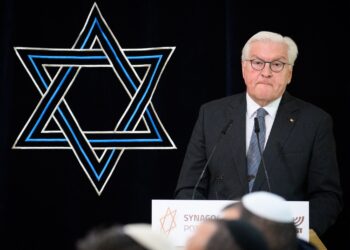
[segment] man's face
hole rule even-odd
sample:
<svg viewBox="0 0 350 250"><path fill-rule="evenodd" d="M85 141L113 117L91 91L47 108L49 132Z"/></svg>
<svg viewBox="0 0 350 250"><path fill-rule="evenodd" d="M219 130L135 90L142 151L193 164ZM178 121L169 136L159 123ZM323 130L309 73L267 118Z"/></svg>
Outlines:
<svg viewBox="0 0 350 250"><path fill-rule="evenodd" d="M292 66L287 64L283 66L283 70L279 72L272 71L270 67L270 63L266 63L262 70L257 70L253 68L250 61L242 61L242 73L247 89L249 96L260 105L264 106L283 95L287 85L291 81L292 75ZM288 63L288 56L286 44L269 41L257 41L252 43L249 56L247 59L258 59L267 62L277 61L285 63Z"/></svg>

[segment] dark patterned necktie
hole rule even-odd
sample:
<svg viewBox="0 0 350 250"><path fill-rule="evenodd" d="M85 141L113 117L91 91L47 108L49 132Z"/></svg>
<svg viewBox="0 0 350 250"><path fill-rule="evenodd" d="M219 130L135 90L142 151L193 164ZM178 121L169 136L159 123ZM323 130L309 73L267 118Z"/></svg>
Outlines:
<svg viewBox="0 0 350 250"><path fill-rule="evenodd" d="M249 191L251 192L258 170L261 160L260 152L259 152L257 136L254 130L255 129L253 129L251 138L247 154L247 167L249 187ZM266 129L265 124L265 117L267 114L266 110L262 108L257 109L257 114L256 116L258 119L260 131L258 134L259 136L260 146L262 151L262 153L264 149Z"/></svg>

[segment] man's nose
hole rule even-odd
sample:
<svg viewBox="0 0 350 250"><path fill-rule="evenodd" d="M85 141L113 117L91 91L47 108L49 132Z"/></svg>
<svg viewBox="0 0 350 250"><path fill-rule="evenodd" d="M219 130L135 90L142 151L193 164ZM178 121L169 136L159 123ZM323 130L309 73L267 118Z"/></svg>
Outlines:
<svg viewBox="0 0 350 250"><path fill-rule="evenodd" d="M270 63L269 62L265 62L265 65L261 72L262 76L267 77L271 77L272 75L272 71L270 67Z"/></svg>

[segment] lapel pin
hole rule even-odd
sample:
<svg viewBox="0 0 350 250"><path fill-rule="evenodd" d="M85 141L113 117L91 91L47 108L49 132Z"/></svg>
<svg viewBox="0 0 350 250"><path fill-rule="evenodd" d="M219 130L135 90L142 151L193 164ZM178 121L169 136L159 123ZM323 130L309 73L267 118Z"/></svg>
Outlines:
<svg viewBox="0 0 350 250"><path fill-rule="evenodd" d="M292 123L296 122L295 121L293 118L291 118L288 120Z"/></svg>

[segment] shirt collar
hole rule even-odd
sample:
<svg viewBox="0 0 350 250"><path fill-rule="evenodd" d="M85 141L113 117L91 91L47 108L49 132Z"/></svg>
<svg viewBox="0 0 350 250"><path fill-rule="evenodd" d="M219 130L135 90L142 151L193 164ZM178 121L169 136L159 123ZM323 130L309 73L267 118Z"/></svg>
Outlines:
<svg viewBox="0 0 350 250"><path fill-rule="evenodd" d="M246 93L247 107L247 116L249 119L254 117L256 112L261 106L259 105ZM279 104L281 100L282 96L271 102L267 105L263 107L272 118L275 118L278 108Z"/></svg>

